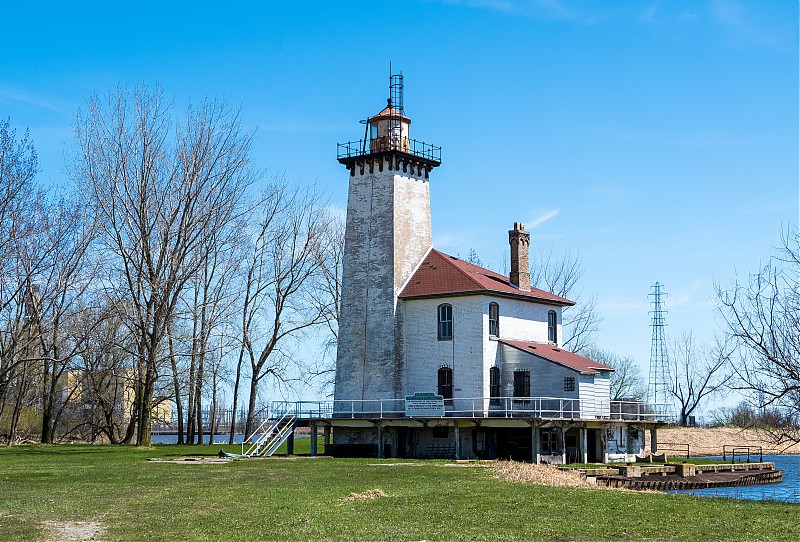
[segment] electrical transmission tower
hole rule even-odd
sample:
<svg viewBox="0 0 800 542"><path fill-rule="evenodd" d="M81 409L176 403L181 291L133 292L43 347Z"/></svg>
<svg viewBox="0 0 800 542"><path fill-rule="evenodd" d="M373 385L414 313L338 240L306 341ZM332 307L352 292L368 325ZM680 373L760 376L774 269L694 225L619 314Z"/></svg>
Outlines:
<svg viewBox="0 0 800 542"><path fill-rule="evenodd" d="M668 356L664 331L666 324L665 319L667 312L664 308L664 300L667 296L663 285L658 282L651 287L651 292L647 297L651 297L652 333L648 390L648 398L651 402L663 404L670 403L669 376ZM665 405L659 407L665 408Z"/></svg>

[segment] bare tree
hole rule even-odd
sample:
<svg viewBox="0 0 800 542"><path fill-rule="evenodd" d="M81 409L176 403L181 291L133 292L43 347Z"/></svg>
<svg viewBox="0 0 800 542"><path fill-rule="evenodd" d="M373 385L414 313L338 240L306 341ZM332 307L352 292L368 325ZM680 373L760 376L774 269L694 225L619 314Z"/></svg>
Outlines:
<svg viewBox="0 0 800 542"><path fill-rule="evenodd" d="M735 373L734 388L749 394L751 403L760 409L775 408L784 412L788 418L796 418L800 410L800 256L798 230L790 226L782 235L782 244L770 261L743 283L736 281L727 291L717 286L721 312L726 324L726 332L737 347L733 367ZM800 442L800 430L788 427L775 432L774 436L779 443Z"/></svg>
<svg viewBox="0 0 800 542"><path fill-rule="evenodd" d="M37 156L28 132L18 141L10 120L0 121L0 422L7 413L9 417L7 440L9 444L14 440L22 408L29 402L36 373L38 327L33 316L34 287L33 280L41 270L48 255L47 243L43 241L46 199L42 192L35 189L33 182L38 170Z"/></svg>
<svg viewBox="0 0 800 542"><path fill-rule="evenodd" d="M41 375L40 391L42 399L42 420L41 443L53 443L58 422L63 410L78 391L78 383L74 371L74 362L85 346L85 335L95 323L88 321L92 311L86 311L86 296L95 275L88 261L87 255L93 236L93 223L84 215L83 206L62 198L48 210L47 228L43 235L48 246L49 255L39 285L35 319L38 327Z"/></svg>
<svg viewBox="0 0 800 542"><path fill-rule="evenodd" d="M198 271L198 276L192 282L192 301L189 308L193 324L189 387L187 396L188 400L189 414L187 425L190 444L194 441L194 437L197 433L197 443L201 445L203 438L203 391L206 378L207 361L212 365L212 404L216 398L216 387L219 371L215 369L215 358L218 362L221 356L222 332L223 328L233 317L233 302L236 294L232 281L238 266L236 255L238 236L237 228L230 227L216 233L213 237L206 240L204 265ZM219 336L219 353L212 344L212 334Z"/></svg>
<svg viewBox="0 0 800 542"><path fill-rule="evenodd" d="M154 393L160 374L168 328L187 282L196 276L207 255L203 249L204 241L239 217L244 193L253 180L250 168L251 136L242 131L237 111L230 110L224 102L206 100L197 108L190 105L182 119L172 123L169 104L164 101L161 91L141 87L132 92L119 88L104 101L96 97L90 100L86 112L79 112L76 123L77 152L73 174L97 217L109 283L120 283L127 293L119 307L136 340L137 379L134 386L137 445L150 445Z"/></svg>
<svg viewBox="0 0 800 542"><path fill-rule="evenodd" d="M90 323L78 368L81 373L81 396L78 402L85 412L84 424L90 428L89 440L93 441L101 436L114 444L133 441L135 426L135 414L129 393L134 387L135 375L134 346L135 338L123 321L123 313L115 309L119 303L97 298L94 308L83 311Z"/></svg>
<svg viewBox="0 0 800 542"><path fill-rule="evenodd" d="M320 311L324 324L324 332L323 352L318 361L306 369L311 378L320 378L321 389L330 391L334 381L341 303L340 297L341 291L342 267L344 256L345 234L345 223L343 215L329 210L324 214L321 226L321 232L318 237L319 241L315 248L315 257L320 264L320 268L315 287L310 289L310 294Z"/></svg>
<svg viewBox="0 0 800 542"><path fill-rule="evenodd" d="M597 310L596 297L585 298L577 285L584 272L581 256L567 252L557 256L551 251L547 254L539 253L531 263L531 283L536 287L562 297L570 299L576 302L575 306L562 308L562 317L565 339L563 343L564 348L576 353L580 353L592 346L600 326L601 318Z"/></svg>
<svg viewBox="0 0 800 542"><path fill-rule="evenodd" d="M610 395L613 400L631 399L642 400L646 397L646 383L639 366L632 357L625 357L594 347L585 350L582 354L591 359L614 368L610 376Z"/></svg>
<svg viewBox="0 0 800 542"><path fill-rule="evenodd" d="M290 187L283 183L277 183L264 192L257 209L257 223L253 227L241 308L241 347L234 392L238 390L242 359L246 356L250 365L250 386L245 434L249 436L254 429L259 385L268 375L285 381L287 359L282 348L286 342L308 328L324 322L323 312L310 293L322 263L316 256L319 239L325 225L319 197L311 191Z"/></svg>
<svg viewBox="0 0 800 542"><path fill-rule="evenodd" d="M711 348L698 344L690 331L675 340L669 356L669 391L671 396L675 398L679 411L679 424L686 426L690 417L703 402L712 396L725 392L731 374L729 370L730 348L726 341L719 341Z"/></svg>

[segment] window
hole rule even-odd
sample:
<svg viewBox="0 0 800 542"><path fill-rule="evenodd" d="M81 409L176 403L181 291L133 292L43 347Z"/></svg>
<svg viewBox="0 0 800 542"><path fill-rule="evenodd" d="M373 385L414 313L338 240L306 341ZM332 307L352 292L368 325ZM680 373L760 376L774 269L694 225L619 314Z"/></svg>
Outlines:
<svg viewBox="0 0 800 542"><path fill-rule="evenodd" d="M530 397L530 370L518 370L514 372L514 397Z"/></svg>
<svg viewBox="0 0 800 542"><path fill-rule="evenodd" d="M540 434L541 438L541 453L547 455L556 455L561 453L561 435L559 429L542 429Z"/></svg>
<svg viewBox="0 0 800 542"><path fill-rule="evenodd" d="M495 366L490 368L489 373L490 395L490 405L500 405L500 372L499 368Z"/></svg>
<svg viewBox="0 0 800 542"><path fill-rule="evenodd" d="M453 395L453 370L449 367L443 366L438 371L438 394L442 396L445 399L452 399Z"/></svg>
<svg viewBox="0 0 800 542"><path fill-rule="evenodd" d="M493 302L489 304L489 335L492 336L499 337L499 305Z"/></svg>
<svg viewBox="0 0 800 542"><path fill-rule="evenodd" d="M449 434L448 426L434 426L432 429L433 434L433 438L448 438Z"/></svg>
<svg viewBox="0 0 800 542"><path fill-rule="evenodd" d="M575 390L575 378L573 377L565 377L564 380L564 391L567 392L574 392Z"/></svg>
<svg viewBox="0 0 800 542"><path fill-rule="evenodd" d="M452 340L453 334L453 319L452 306L448 304L443 304L438 306L438 340Z"/></svg>
<svg viewBox="0 0 800 542"><path fill-rule="evenodd" d="M557 317L556 312L552 310L548 312L548 341L554 343L558 343L557 332Z"/></svg>

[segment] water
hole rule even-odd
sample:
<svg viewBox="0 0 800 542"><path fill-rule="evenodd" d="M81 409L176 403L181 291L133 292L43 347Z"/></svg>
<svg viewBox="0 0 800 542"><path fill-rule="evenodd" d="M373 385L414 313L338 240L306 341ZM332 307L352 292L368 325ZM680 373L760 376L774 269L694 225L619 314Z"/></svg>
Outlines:
<svg viewBox="0 0 800 542"><path fill-rule="evenodd" d="M151 437L151 444L177 444L177 434L153 434ZM217 434L214 436L213 443L222 445L223 444L227 445L229 441L229 434L225 433L226 434ZM241 444L244 438L244 434L236 434L234 437L234 444ZM207 445L209 436L208 434L203 434L203 443ZM184 440L186 437L184 434Z"/></svg>
<svg viewBox="0 0 800 542"><path fill-rule="evenodd" d="M783 470L783 481L779 483L749 486L669 491L669 493L679 493L706 496L725 497L749 500L772 500L795 503L800 503L800 455L763 455L764 462L773 462L777 470Z"/></svg>
<svg viewBox="0 0 800 542"><path fill-rule="evenodd" d="M153 434L151 437L151 444L177 444L177 434ZM213 440L213 444L227 445L229 441L229 433L223 434L216 434ZM244 439L244 434L234 434L234 444L241 444ZM309 437L311 435L305 434L295 434L295 438ZM207 444L209 435L204 433L203 438L203 444Z"/></svg>

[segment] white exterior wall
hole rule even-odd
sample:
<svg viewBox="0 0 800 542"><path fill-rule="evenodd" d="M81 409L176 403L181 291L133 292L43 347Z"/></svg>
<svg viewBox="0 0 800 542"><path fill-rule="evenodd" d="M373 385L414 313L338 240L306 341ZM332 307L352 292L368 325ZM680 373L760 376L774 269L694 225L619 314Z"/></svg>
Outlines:
<svg viewBox="0 0 800 542"><path fill-rule="evenodd" d="M610 372L603 371L594 377L595 393L596 401L595 406L596 412L598 416L607 417L610 415Z"/></svg>
<svg viewBox="0 0 800 542"><path fill-rule="evenodd" d="M502 395L507 396L513 396L513 375L516 370L530 370L531 397L549 397L575 399L580 399L579 392L589 393L586 384L581 382L581 375L576 371L555 363L550 362L507 345L502 345L502 360L501 375ZM574 377L576 381L575 391L570 392L564 391L564 377Z"/></svg>
<svg viewBox="0 0 800 542"><path fill-rule="evenodd" d="M503 298L491 298L500 305L500 337L506 339L548 343L548 312L552 310L556 312L557 320L557 343L559 347L562 343L562 328L561 307L539 303ZM487 298L487 312L488 310L488 295ZM487 327L488 325L488 311L487 313Z"/></svg>
<svg viewBox="0 0 800 542"><path fill-rule="evenodd" d="M404 300L400 309L403 325L404 365L404 396L419 392L437 392L438 368L445 366L453 367L453 397L488 397L488 369L484 370L484 339L488 333L488 316L484 327L482 296L460 296L445 298ZM437 308L443 303L449 303L453 308L453 340L439 340ZM488 313L488 301L485 308Z"/></svg>
<svg viewBox="0 0 800 542"><path fill-rule="evenodd" d="M428 181L424 177L424 172L411 168L404 172L400 163L390 164L389 160L366 160L363 170L357 163L350 178L343 264L340 323L334 396L335 400L396 399L402 397L403 350L396 317L397 294L431 247L430 202Z"/></svg>

